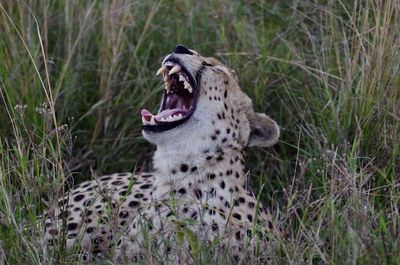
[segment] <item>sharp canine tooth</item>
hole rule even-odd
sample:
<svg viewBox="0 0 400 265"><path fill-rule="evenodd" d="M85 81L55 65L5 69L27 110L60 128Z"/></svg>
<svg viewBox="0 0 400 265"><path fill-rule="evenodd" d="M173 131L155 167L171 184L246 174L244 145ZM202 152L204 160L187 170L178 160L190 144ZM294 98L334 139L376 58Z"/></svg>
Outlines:
<svg viewBox="0 0 400 265"><path fill-rule="evenodd" d="M165 90L167 90L167 94L170 93L170 89L171 91L170 86L171 85L167 84L165 86Z"/></svg>
<svg viewBox="0 0 400 265"><path fill-rule="evenodd" d="M159 69L156 74L156 76L157 76L162 73L166 71L167 70L165 66L163 66L160 68Z"/></svg>
<svg viewBox="0 0 400 265"><path fill-rule="evenodd" d="M156 125L155 118L156 117L152 116L150 122L151 125Z"/></svg>
<svg viewBox="0 0 400 265"><path fill-rule="evenodd" d="M193 91L191 86L190 85L187 81L184 81L184 88L187 89L191 94L192 92Z"/></svg>
<svg viewBox="0 0 400 265"><path fill-rule="evenodd" d="M169 71L169 75L172 75L173 74L181 71L181 66L180 65L176 65Z"/></svg>

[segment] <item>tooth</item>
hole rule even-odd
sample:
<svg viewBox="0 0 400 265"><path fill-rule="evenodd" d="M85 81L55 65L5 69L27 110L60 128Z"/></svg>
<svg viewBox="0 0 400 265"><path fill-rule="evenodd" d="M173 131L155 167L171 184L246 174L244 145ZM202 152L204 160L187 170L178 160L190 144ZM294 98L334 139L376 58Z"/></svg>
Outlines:
<svg viewBox="0 0 400 265"><path fill-rule="evenodd" d="M185 82L185 77L183 75L179 75L179 81L181 81Z"/></svg>
<svg viewBox="0 0 400 265"><path fill-rule="evenodd" d="M150 122L151 125L156 125L155 118L156 117L152 116Z"/></svg>
<svg viewBox="0 0 400 265"><path fill-rule="evenodd" d="M178 116L179 119L183 117L182 113L181 115L180 113Z"/></svg>
<svg viewBox="0 0 400 265"><path fill-rule="evenodd" d="M166 121L166 120L163 116L160 120L164 122Z"/></svg>
<svg viewBox="0 0 400 265"><path fill-rule="evenodd" d="M181 71L181 66L180 65L176 65L169 71L169 75L172 75L173 74Z"/></svg>
<svg viewBox="0 0 400 265"><path fill-rule="evenodd" d="M170 92L170 88L169 84L166 84L165 89L166 91L167 89L167 94L171 93Z"/></svg>
<svg viewBox="0 0 400 265"><path fill-rule="evenodd" d="M187 89L191 94L193 90L192 89L192 88L188 82L184 81L184 88Z"/></svg>
<svg viewBox="0 0 400 265"><path fill-rule="evenodd" d="M157 76L166 71L167 70L165 66L163 66L160 68L159 69L156 74L156 76Z"/></svg>

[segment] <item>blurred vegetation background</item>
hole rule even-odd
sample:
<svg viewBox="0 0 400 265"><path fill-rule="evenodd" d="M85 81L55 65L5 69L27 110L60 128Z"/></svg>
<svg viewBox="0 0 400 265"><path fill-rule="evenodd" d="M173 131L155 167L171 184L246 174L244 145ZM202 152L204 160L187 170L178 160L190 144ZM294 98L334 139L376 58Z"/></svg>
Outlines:
<svg viewBox="0 0 400 265"><path fill-rule="evenodd" d="M150 169L153 147L141 138L140 109L144 106L154 110L158 107L163 84L155 74L163 57L172 51L177 43L182 43L204 55L216 57L238 72L242 89L253 99L256 110L266 113L276 120L282 129L280 141L275 147L263 150L248 150L247 165L251 173L250 180L264 202L275 210L277 222L288 228L291 239L280 239L273 263L281 264L400 264L399 194L400 176L400 0L368 0L343 1L337 0L269 0L208 0L204 1L186 0L145 1L127 0L82 1L43 0L1 0L0 5L0 182L0 258L11 264L73 263L70 255L61 249L48 252L41 239L41 213L72 185L105 173ZM208 264L200 260L198 264Z"/></svg>

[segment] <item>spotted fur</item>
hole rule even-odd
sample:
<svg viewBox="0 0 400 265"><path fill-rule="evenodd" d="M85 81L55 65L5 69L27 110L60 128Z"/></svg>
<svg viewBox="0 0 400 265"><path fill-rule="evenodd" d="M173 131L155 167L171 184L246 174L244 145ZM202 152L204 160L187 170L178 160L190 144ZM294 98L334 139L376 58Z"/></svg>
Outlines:
<svg viewBox="0 0 400 265"><path fill-rule="evenodd" d="M46 213L45 237L49 245L59 239L61 234L65 233L68 247L79 245L84 257L90 259L98 255L105 256L113 253L117 262L134 261L141 257L142 237L147 233L154 237L153 244L166 253L173 252L168 244L156 239L173 239L183 231L192 231L200 241L207 243L219 239L221 248L233 250L243 255L245 247L251 248L256 240L265 242L274 227L270 213L258 201L246 184L247 173L244 168L244 149L249 146L270 146L276 143L279 135L279 129L275 122L264 114L254 112L250 98L240 90L236 73L213 58L206 58L191 50L191 54L172 53L166 57L174 56L196 79L198 93L196 109L188 121L172 129L162 132L143 131L144 138L158 147L153 158L153 172L134 175L129 173L107 175L79 185L69 191L65 197L59 200L59 205ZM176 263L191 263L190 242L184 242L185 249L177 250Z"/></svg>

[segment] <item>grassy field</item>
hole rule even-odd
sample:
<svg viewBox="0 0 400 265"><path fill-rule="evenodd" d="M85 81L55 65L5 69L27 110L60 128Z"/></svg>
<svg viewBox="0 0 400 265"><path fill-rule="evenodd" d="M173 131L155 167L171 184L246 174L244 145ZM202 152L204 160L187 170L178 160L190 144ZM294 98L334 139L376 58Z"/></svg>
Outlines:
<svg viewBox="0 0 400 265"><path fill-rule="evenodd" d="M0 6L0 258L10 264L74 264L74 256L61 248L47 251L41 238L40 214L72 185L105 173L129 171L149 167L153 148L141 138L140 109L145 106L153 110L157 108L163 86L161 80L154 77L161 59L180 42L206 55L217 57L238 72L242 89L250 95L257 111L264 111L280 124L282 131L279 143L268 150L248 150L247 165L251 173L252 186L260 192L262 201L275 210L277 222L287 227L290 239L278 238L273 264L400 264L400 0L315 1L309 0L277 1L254 0L250 1L228 0L205 1L185 0L144 1L132 0L83 1L41 0L2 0ZM197 264L210 264L206 256L197 260Z"/></svg>

